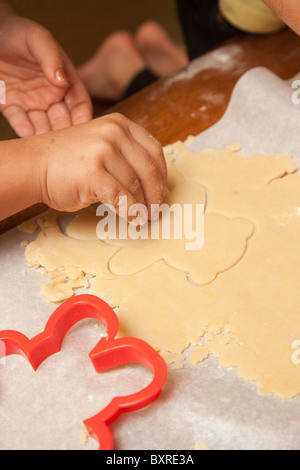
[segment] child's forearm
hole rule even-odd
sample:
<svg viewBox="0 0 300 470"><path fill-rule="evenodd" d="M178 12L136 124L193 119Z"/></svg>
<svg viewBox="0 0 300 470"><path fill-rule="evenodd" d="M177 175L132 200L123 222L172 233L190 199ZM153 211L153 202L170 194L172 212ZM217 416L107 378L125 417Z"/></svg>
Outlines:
<svg viewBox="0 0 300 470"><path fill-rule="evenodd" d="M37 150L32 146L30 141L13 140L0 142L0 220L10 216L41 201L40 194L40 182L38 173L39 169L39 156Z"/></svg>

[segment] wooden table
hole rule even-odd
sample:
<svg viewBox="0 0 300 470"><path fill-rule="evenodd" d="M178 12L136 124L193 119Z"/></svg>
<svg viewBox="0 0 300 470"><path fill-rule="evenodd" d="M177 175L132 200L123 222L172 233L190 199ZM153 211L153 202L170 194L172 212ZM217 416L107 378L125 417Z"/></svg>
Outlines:
<svg viewBox="0 0 300 470"><path fill-rule="evenodd" d="M266 36L260 36L238 35L190 64L186 70L159 81L126 100L103 111L103 105L95 105L95 116L112 112L119 112L146 128L163 146L180 139L184 139L189 135L197 135L218 121L223 115L229 102L233 88L240 77L247 71L254 67L261 66L266 67L284 79L290 78L300 71L300 37L288 29L284 29L277 34ZM0 222L0 234L14 227L23 221L35 216L47 209L42 203ZM255 89L248 92L255 93Z"/></svg>

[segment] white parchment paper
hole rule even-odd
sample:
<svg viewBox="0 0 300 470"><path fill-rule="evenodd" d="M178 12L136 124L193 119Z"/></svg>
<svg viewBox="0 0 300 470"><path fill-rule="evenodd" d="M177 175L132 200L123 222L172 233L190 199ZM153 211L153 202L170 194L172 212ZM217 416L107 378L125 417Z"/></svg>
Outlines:
<svg viewBox="0 0 300 470"><path fill-rule="evenodd" d="M144 410L121 416L112 427L116 449L193 450L199 442L211 449L243 450L250 449L300 449L300 398L284 401L276 397L258 395L255 384L239 379L235 370L222 368L216 359L210 358L197 366L186 365L183 370L169 370L167 383L160 398ZM138 366L127 366L102 374L96 374L87 355L105 331L93 320L86 320L73 327L64 341L62 351L44 362L35 373L22 357L10 356L0 363L0 449L97 449L97 444L91 437L84 442L84 428L82 421L101 410L114 396L130 394L143 388L151 378L149 372ZM242 143L242 153L291 154L300 165L300 106L292 104L291 98L293 91L289 82L285 82L264 68L252 70L242 77L235 89L226 114L218 123L197 137L192 146L196 149L215 148L220 149L235 142ZM31 338L42 331L55 306L46 302L40 293L40 288L49 278L27 267L21 241L36 238L14 230L0 237L0 300L0 329L17 329Z"/></svg>

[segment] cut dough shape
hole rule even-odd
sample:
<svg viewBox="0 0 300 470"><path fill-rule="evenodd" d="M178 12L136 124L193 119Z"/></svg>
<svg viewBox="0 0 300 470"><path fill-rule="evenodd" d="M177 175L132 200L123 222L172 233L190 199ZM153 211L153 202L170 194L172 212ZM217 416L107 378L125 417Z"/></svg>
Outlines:
<svg viewBox="0 0 300 470"><path fill-rule="evenodd" d="M159 223L160 239L151 239L151 224L142 228L140 232L146 231L147 239L133 240L129 238L125 240L108 241L108 243L122 247L119 251L113 255L109 262L109 270L116 275L131 275L143 270L157 261L162 259L173 268L186 272L190 276L190 280L196 284L202 285L212 282L220 272L223 272L239 261L245 252L247 241L253 234L253 225L245 219L230 219L220 214L210 214L204 217L204 247L197 250L186 250L187 244L191 242L183 234L182 239L175 239L171 229L171 239L163 239L161 235L162 227L166 220L171 220L172 229L174 218L166 214L162 215ZM206 196L204 188L199 184L185 181L177 184L173 187L172 191L168 193L165 201L170 207L177 204L180 208L185 204L190 204L193 208L193 227L195 227L196 219L196 204L206 204ZM90 233L96 233L97 219L95 210L90 209L82 211L69 225L65 231L74 238L83 239L86 232L88 238Z"/></svg>
<svg viewBox="0 0 300 470"><path fill-rule="evenodd" d="M91 206L81 211L78 215L76 215L66 227L66 236L79 240L98 240L97 233L97 225L99 222L100 218L96 216L96 207Z"/></svg>
<svg viewBox="0 0 300 470"><path fill-rule="evenodd" d="M253 232L253 227L248 221L241 219L229 219L219 214L209 214L205 216L205 228L204 245L202 249L195 251L188 251L184 248L188 240L140 240L134 241L128 240L128 245L117 252L110 260L109 267L112 273L116 275L131 275L143 270L158 260L162 259L170 266L176 269L183 271L188 274L191 281L196 284L203 285L208 284L214 280L218 274L227 270L240 260L246 250L247 242Z"/></svg>

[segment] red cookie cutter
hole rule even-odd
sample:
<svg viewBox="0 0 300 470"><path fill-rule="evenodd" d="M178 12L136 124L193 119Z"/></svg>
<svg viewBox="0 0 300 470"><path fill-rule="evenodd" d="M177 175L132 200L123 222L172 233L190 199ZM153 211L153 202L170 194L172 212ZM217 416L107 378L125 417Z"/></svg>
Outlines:
<svg viewBox="0 0 300 470"><path fill-rule="evenodd" d="M118 318L112 308L99 298L91 295L79 295L68 300L55 310L48 321L43 332L33 338L29 339L20 332L8 330L0 332L0 340L5 346L5 356L12 354L21 355L27 359L33 368L37 370L41 363L54 354L60 351L63 340L70 328L83 319L92 318L98 320L106 326L106 334L98 343L89 354L89 355L97 374L123 364L135 362L145 366L153 375L153 381L141 391L124 397L116 397L99 413L84 421L85 426L91 437L98 440L100 450L113 450L113 438L109 427L118 417L121 413L135 411L148 405L157 399L167 378L167 366L161 356L149 345L140 339L128 337L115 339L119 326Z"/></svg>

